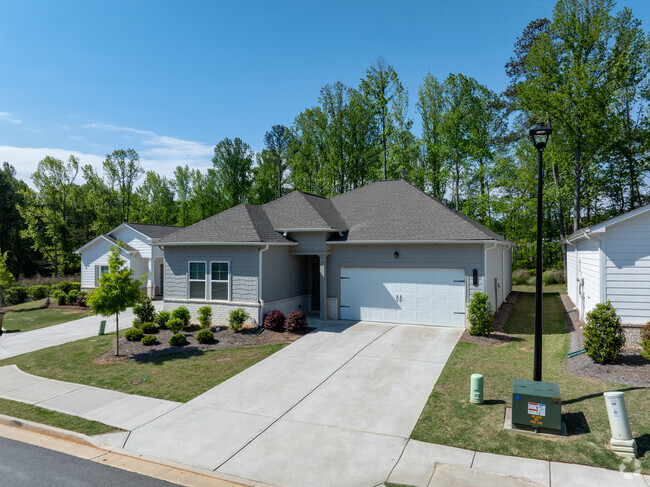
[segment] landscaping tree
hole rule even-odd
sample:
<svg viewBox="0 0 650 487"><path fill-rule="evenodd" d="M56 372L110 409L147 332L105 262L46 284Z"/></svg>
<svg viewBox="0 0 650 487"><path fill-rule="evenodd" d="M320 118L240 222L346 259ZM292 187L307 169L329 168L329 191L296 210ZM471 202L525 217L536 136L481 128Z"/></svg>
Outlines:
<svg viewBox="0 0 650 487"><path fill-rule="evenodd" d="M15 279L13 275L8 269L7 264L8 252L4 252L4 254L0 253L0 311L2 310L3 302L4 289L12 285Z"/></svg>
<svg viewBox="0 0 650 487"><path fill-rule="evenodd" d="M108 266L110 271L99 278L99 288L92 292L88 300L88 304L94 314L99 314L103 316L109 316L115 314L116 320L116 356L119 355L119 313L136 304L141 298L140 286L144 283L145 275L138 279L133 278L134 270L126 266L126 261L120 256L120 247L112 246L110 252Z"/></svg>

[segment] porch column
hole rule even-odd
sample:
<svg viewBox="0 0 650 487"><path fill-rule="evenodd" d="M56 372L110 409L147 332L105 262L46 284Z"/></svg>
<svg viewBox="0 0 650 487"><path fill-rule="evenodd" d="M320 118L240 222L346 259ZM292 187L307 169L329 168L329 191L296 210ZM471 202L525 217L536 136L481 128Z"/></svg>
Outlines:
<svg viewBox="0 0 650 487"><path fill-rule="evenodd" d="M326 266L327 254L319 254L320 283L320 320L327 320L327 285Z"/></svg>

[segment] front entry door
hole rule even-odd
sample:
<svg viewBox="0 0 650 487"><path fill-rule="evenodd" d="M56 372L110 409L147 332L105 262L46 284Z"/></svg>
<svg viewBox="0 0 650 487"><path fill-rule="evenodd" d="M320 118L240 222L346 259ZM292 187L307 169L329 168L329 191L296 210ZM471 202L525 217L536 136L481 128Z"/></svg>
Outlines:
<svg viewBox="0 0 650 487"><path fill-rule="evenodd" d="M320 266L319 262L312 262L311 275L311 311L320 311Z"/></svg>

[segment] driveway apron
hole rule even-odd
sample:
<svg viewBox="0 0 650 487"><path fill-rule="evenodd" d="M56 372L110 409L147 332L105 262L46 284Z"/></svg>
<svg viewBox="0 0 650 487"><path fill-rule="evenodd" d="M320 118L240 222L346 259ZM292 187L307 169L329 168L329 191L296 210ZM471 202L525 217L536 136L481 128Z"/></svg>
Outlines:
<svg viewBox="0 0 650 487"><path fill-rule="evenodd" d="M330 322L322 324L319 329L189 402L132 431L125 445L127 450L213 470L253 481L280 486L373 486L384 482L397 462L445 363L462 333L462 329L371 323Z"/></svg>

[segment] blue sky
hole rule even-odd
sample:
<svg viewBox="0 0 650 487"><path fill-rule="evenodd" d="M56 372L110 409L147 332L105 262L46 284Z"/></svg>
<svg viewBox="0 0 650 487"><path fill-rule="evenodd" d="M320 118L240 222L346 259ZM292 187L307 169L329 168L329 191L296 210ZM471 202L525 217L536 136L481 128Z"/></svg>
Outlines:
<svg viewBox="0 0 650 487"><path fill-rule="evenodd" d="M321 86L338 80L355 87L367 68L380 56L395 68L411 97L410 115L416 120L415 133L419 133L418 115L414 106L420 83L428 71L441 79L451 72L469 75L498 92L508 83L503 66L511 55L514 41L531 19L552 16L553 1L498 0L490 2L469 0L443 1L202 1L32 1L0 0L0 160L14 164L20 177L26 180L46 154L65 159L72 153L99 168L105 155L115 149L132 147L139 152L143 166L170 177L176 165L186 163L201 170L211 166L212 147L224 137L240 137L256 150L262 150L264 133L274 124L290 125L299 111L316 104ZM648 30L650 23L650 1L630 0L618 4L630 6Z"/></svg>

